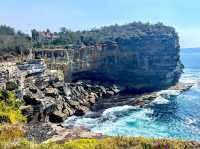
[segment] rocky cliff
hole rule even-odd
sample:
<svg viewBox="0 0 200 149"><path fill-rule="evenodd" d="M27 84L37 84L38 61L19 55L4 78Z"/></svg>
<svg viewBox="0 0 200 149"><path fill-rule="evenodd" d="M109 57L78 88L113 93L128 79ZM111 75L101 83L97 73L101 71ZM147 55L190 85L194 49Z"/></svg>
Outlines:
<svg viewBox="0 0 200 149"><path fill-rule="evenodd" d="M100 47L96 47L91 50L91 48L87 47L83 50L76 50L79 55L75 59L79 59L79 61L72 64L72 78L76 80L81 79L92 80L106 82L111 82L121 86L141 92L152 91L162 89L176 84L178 81L182 72L183 65L181 64L180 59L179 50L180 52L179 40L178 36L174 28L166 26L159 24L154 25L134 23L122 26L113 26L100 29L95 31L99 35L97 40L104 36ZM80 61L84 59L84 61L87 57L87 64L85 69L81 69L74 71L73 68L76 65L81 65ZM113 32L106 32L106 30L110 30L114 28ZM89 31L86 35L91 34ZM84 55L79 53L87 53Z"/></svg>

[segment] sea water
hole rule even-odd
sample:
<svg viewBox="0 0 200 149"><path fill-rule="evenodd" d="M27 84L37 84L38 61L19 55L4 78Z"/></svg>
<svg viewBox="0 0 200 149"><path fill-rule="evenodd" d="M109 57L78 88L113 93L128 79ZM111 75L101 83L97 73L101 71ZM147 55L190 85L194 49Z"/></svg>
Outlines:
<svg viewBox="0 0 200 149"><path fill-rule="evenodd" d="M159 97L154 100L151 105L145 108L142 108L125 105L126 106L115 107L104 110L100 117L90 118L86 116L80 117L73 116L66 120L65 123L66 126L82 126L90 129L94 132L99 132L107 135L118 136L116 135L125 136L134 136L155 137L176 138L188 140L195 140L200 141L200 49L181 49L181 59L185 67L184 72L180 80L180 82L194 83L194 86L190 90L185 92L181 94L168 90L160 91L163 92L167 92L170 94L176 94L179 96L172 96L171 98L167 98Z"/></svg>

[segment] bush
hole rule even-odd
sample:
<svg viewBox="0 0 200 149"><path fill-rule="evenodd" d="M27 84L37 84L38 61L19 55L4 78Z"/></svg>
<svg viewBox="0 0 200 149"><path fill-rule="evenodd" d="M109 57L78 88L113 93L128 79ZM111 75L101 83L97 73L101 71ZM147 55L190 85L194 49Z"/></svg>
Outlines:
<svg viewBox="0 0 200 149"><path fill-rule="evenodd" d="M5 104L5 103L1 101L0 104L0 123L9 123L14 124L20 122L25 122L26 120L26 118L21 114L21 110L17 109L14 108Z"/></svg>
<svg viewBox="0 0 200 149"><path fill-rule="evenodd" d="M12 81L8 81L6 84L6 90L12 91L18 88L17 84L16 83Z"/></svg>
<svg viewBox="0 0 200 149"><path fill-rule="evenodd" d="M21 114L21 110L19 108L21 103L20 100L16 99L15 95L13 91L2 91L1 89L0 94L0 123L7 123L14 124L20 122L25 122L26 120L26 118Z"/></svg>

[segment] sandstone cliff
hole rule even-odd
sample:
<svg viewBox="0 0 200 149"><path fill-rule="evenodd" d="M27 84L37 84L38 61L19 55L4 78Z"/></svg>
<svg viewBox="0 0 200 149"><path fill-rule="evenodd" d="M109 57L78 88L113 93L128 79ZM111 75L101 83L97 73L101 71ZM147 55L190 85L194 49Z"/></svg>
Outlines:
<svg viewBox="0 0 200 149"><path fill-rule="evenodd" d="M170 86L175 85L178 81L182 72L183 65L181 64L180 59L179 50L180 52L179 40L178 36L174 28L166 26L159 24L153 25L137 23L127 24L129 25L119 26L115 26L107 27L94 31L97 33L95 37L98 37L94 40L101 41L100 46L85 47L84 49L77 49L74 55L74 62L71 66L72 70L72 79L82 79L99 81L106 82L111 82L121 86L141 92L152 91L166 88ZM86 32L87 36L92 36L91 30L90 32ZM75 69L78 65L82 69ZM83 67L83 60L86 63ZM112 28L112 32L110 31Z"/></svg>

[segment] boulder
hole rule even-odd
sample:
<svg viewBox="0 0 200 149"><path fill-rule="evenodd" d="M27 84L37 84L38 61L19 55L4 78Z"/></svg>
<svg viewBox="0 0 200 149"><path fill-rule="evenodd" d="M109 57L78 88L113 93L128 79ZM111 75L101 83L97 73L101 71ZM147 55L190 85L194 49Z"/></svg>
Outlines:
<svg viewBox="0 0 200 149"><path fill-rule="evenodd" d="M62 90L62 89L64 85L64 83L62 82L57 82L53 84L53 87L58 89L61 90Z"/></svg>
<svg viewBox="0 0 200 149"><path fill-rule="evenodd" d="M59 93L58 95L58 90L57 89L52 87L48 87L47 89L46 87L45 94L45 95L51 97L55 98L58 97Z"/></svg>
<svg viewBox="0 0 200 149"><path fill-rule="evenodd" d="M111 87L110 88L115 94L120 92L120 91L116 85L114 85Z"/></svg>
<svg viewBox="0 0 200 149"><path fill-rule="evenodd" d="M88 97L88 101L92 104L94 104L95 103L97 98L98 98L98 95L96 93L92 92L91 92Z"/></svg>
<svg viewBox="0 0 200 149"><path fill-rule="evenodd" d="M41 112L46 113L44 114L48 114L54 112L56 110L57 104L55 102L54 98L50 97L44 97L46 98L38 99L36 100L40 101L41 105Z"/></svg>
<svg viewBox="0 0 200 149"><path fill-rule="evenodd" d="M34 84L38 89L43 90L48 86L48 81L47 81L43 79L38 79L34 82L36 83Z"/></svg>
<svg viewBox="0 0 200 149"><path fill-rule="evenodd" d="M37 101L37 97L32 95L33 94L27 94L23 96L24 101L26 105L38 105L42 103L38 100Z"/></svg>
<svg viewBox="0 0 200 149"><path fill-rule="evenodd" d="M104 86L100 86L101 92L104 94L108 93L106 92L106 88Z"/></svg>
<svg viewBox="0 0 200 149"><path fill-rule="evenodd" d="M89 111L89 108L85 106L80 106L76 111L74 114L78 116L82 116L87 112Z"/></svg>
<svg viewBox="0 0 200 149"><path fill-rule="evenodd" d="M111 90L107 91L107 95L112 96L116 93L113 91L109 91Z"/></svg>
<svg viewBox="0 0 200 149"><path fill-rule="evenodd" d="M32 86L32 87L29 88L29 89L32 93L36 94L38 90L37 88Z"/></svg>
<svg viewBox="0 0 200 149"><path fill-rule="evenodd" d="M49 121L53 123L60 123L64 122L64 121L69 115L64 113L60 111L54 111L53 113L49 115Z"/></svg>
<svg viewBox="0 0 200 149"><path fill-rule="evenodd" d="M76 109L80 106L80 103L78 101L72 100L68 100L67 103L72 107Z"/></svg>
<svg viewBox="0 0 200 149"><path fill-rule="evenodd" d="M6 90L11 91L15 90L19 87L18 86L15 82L11 81L7 81L9 82L6 82Z"/></svg>

